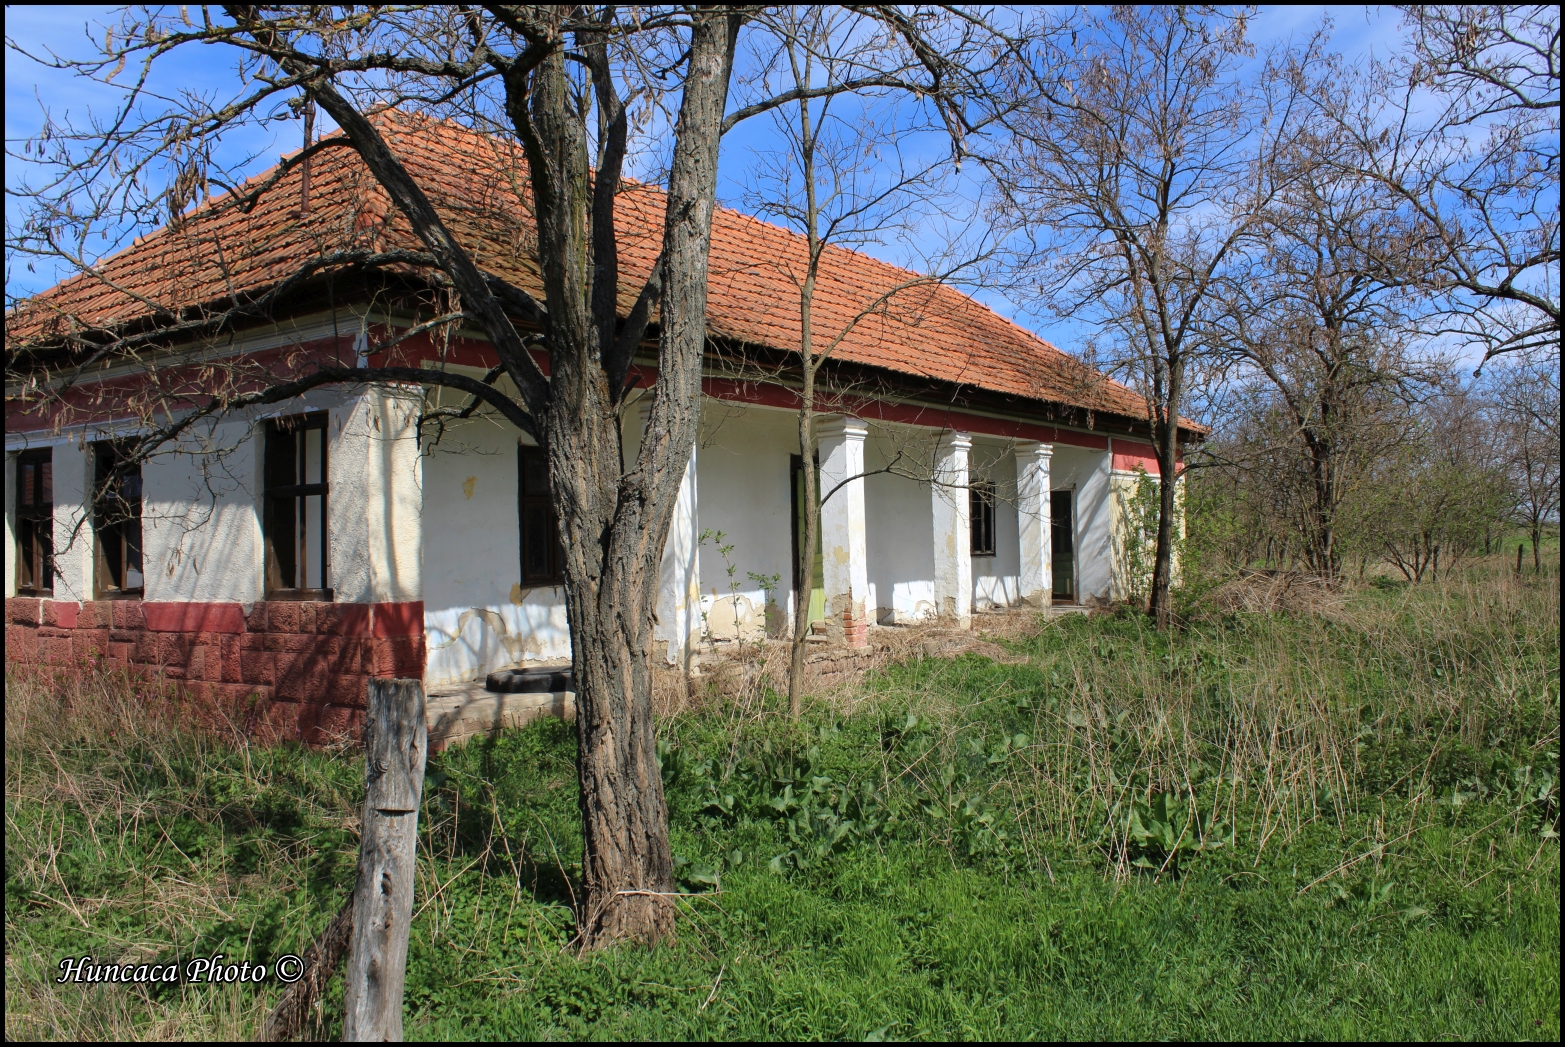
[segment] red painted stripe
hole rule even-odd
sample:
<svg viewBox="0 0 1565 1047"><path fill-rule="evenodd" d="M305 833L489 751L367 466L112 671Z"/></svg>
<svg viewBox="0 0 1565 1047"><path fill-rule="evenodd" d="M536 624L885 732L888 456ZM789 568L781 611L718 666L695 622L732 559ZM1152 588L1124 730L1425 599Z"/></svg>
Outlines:
<svg viewBox="0 0 1565 1047"><path fill-rule="evenodd" d="M830 402L829 409L851 414L861 418L1014 439L1062 444L1098 450L1108 450L1108 437L1070 431L1040 424L994 418L946 409L894 403L865 398L837 397ZM797 410L802 398L792 389L767 383L708 378L702 381L705 394L720 400Z"/></svg>
<svg viewBox="0 0 1565 1047"><path fill-rule="evenodd" d="M1151 444L1115 438L1113 442L1113 469L1120 471L1134 472L1138 466L1144 468L1150 476L1160 476L1160 471L1155 448Z"/></svg>
<svg viewBox="0 0 1565 1047"><path fill-rule="evenodd" d="M422 637L424 628L424 605L422 601L374 604L373 623L373 635L378 638L397 637Z"/></svg>

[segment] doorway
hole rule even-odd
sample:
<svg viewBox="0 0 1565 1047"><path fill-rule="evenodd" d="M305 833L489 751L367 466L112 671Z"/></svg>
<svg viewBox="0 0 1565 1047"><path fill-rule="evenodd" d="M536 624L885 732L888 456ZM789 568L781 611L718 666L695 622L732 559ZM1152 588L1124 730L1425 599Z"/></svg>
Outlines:
<svg viewBox="0 0 1565 1047"><path fill-rule="evenodd" d="M1053 602L1072 603L1077 601L1074 543L1074 492L1069 490L1051 492L1051 544L1052 550Z"/></svg>
<svg viewBox="0 0 1565 1047"><path fill-rule="evenodd" d="M792 563L791 572L795 597L801 600L804 587L799 568L800 551L805 531L806 518L804 474L801 455L790 455L790 482L793 525L792 534ZM808 620L812 623L825 618L823 567L821 552L821 529L817 521L813 566L809 588ZM819 495L819 461L815 465L816 490Z"/></svg>

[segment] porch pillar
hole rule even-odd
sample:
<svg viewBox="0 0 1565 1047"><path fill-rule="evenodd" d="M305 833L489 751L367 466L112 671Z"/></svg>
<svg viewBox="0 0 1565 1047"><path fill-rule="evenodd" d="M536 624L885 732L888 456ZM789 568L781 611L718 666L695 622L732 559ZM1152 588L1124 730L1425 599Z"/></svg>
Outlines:
<svg viewBox="0 0 1565 1047"><path fill-rule="evenodd" d="M824 594L829 633L855 647L867 646L868 598L864 462L864 443L868 429L862 421L849 417L824 418L817 428L817 444L820 460L820 494L823 499L820 515Z"/></svg>
<svg viewBox="0 0 1565 1047"><path fill-rule="evenodd" d="M51 584L54 601L91 602L95 596L95 534L89 506L94 478L94 465L91 448L85 431L53 446L52 464L53 504L53 577Z"/></svg>
<svg viewBox="0 0 1565 1047"><path fill-rule="evenodd" d="M935 482L931 486L933 527L934 597L938 617L967 628L971 625L972 590L969 489L969 452L972 445L971 437L964 433L949 433L940 440L936 456Z"/></svg>
<svg viewBox="0 0 1565 1047"><path fill-rule="evenodd" d="M701 626L701 597L698 572L699 524L697 492L697 450L693 448L683 473L660 566L654 640L663 647L666 664L687 669L700 638ZM626 466L630 467L638 454L651 408L651 397L645 397L636 413L636 421L625 441Z"/></svg>
<svg viewBox="0 0 1565 1047"><path fill-rule="evenodd" d="M1022 598L1033 607L1048 607L1052 601L1051 465L1052 444L1029 442L1017 444L1015 452L1017 481L1020 559L1020 590Z"/></svg>

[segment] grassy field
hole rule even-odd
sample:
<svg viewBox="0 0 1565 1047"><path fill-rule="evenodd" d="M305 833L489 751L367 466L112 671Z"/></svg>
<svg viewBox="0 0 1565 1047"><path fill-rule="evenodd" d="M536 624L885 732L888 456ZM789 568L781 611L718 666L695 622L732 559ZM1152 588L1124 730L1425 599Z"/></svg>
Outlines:
<svg viewBox="0 0 1565 1047"><path fill-rule="evenodd" d="M408 1038L1211 1038L1560 1039L1559 596L1557 552L1544 578L1515 577L1496 562L1422 587L1382 583L1290 614L1230 614L1216 597L1191 605L1181 630L1161 637L1136 616L1073 617L991 645L995 657L923 658L892 666L788 723L782 700L709 702L664 721L664 769L684 898L678 943L652 952L627 947L580 959L565 952L579 851L572 728L551 721L430 759L407 1001ZM110 960L219 952L258 959L301 950L347 896L354 868L363 760L357 753L250 748L218 732L191 732L177 704L108 678L87 678L67 693L8 676L6 708L6 1033L8 1038L226 1038L252 1035L277 988L136 989L52 984L59 959L84 953ZM339 1033L340 981L322 1011L319 1036Z"/></svg>

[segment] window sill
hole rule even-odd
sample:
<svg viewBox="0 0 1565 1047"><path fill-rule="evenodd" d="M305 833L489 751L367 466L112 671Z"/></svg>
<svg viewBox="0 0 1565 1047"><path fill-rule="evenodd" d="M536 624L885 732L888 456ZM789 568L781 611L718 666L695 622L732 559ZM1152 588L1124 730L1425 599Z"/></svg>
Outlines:
<svg viewBox="0 0 1565 1047"><path fill-rule="evenodd" d="M273 590L266 592L264 599L268 601L286 602L332 602L334 598L334 590L328 589L301 589Z"/></svg>
<svg viewBox="0 0 1565 1047"><path fill-rule="evenodd" d="M94 599L101 601L132 600L141 600L145 598L144 589L138 589L124 590L116 589L97 592Z"/></svg>
<svg viewBox="0 0 1565 1047"><path fill-rule="evenodd" d="M53 590L44 590L23 588L19 588L16 594L17 598L30 598L53 599Z"/></svg>
<svg viewBox="0 0 1565 1047"><path fill-rule="evenodd" d="M564 577L548 580L525 580L519 583L520 591L524 593L540 589L557 588L562 588L566 585Z"/></svg>

